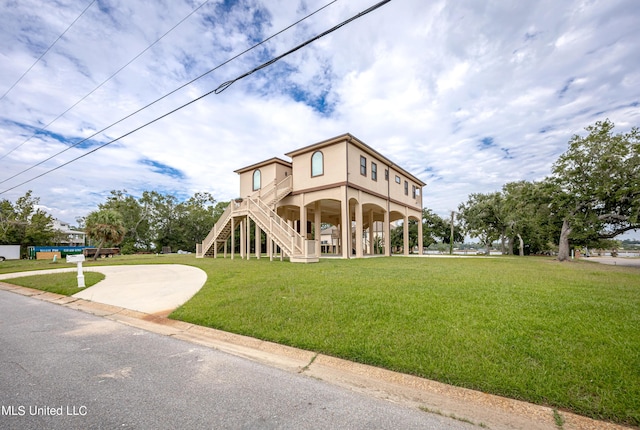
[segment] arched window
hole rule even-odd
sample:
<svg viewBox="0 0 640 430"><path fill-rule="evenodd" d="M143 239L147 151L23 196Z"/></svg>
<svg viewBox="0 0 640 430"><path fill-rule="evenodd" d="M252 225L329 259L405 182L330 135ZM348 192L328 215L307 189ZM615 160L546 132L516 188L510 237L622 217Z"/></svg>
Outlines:
<svg viewBox="0 0 640 430"><path fill-rule="evenodd" d="M316 176L323 175L324 171L323 162L323 154L321 151L317 151L312 155L311 160L311 175L312 177Z"/></svg>
<svg viewBox="0 0 640 430"><path fill-rule="evenodd" d="M255 170L253 174L253 191L259 190L261 187L261 174L260 170Z"/></svg>

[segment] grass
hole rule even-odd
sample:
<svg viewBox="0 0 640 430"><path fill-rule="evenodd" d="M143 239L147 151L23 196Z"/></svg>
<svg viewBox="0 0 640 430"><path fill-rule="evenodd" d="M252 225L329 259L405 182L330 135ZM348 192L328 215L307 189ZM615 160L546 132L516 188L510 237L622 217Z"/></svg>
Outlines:
<svg viewBox="0 0 640 430"><path fill-rule="evenodd" d="M172 318L281 343L482 391L541 404L591 417L640 427L640 271L636 269L601 265L586 262L562 264L545 258L507 258L419 259L398 257L354 260L326 260L310 265L270 262L266 260L197 259L188 256L162 256L120 257L85 265L179 263L200 267L208 273L208 280L200 292L172 314Z"/></svg>
<svg viewBox="0 0 640 430"><path fill-rule="evenodd" d="M174 318L306 349L495 394L574 411L583 415L634 425L640 425L640 271L589 264L562 264L546 259L431 259L387 258L377 259L323 261L314 265L277 264L266 261L217 260L204 288L190 301L172 314Z"/></svg>
<svg viewBox="0 0 640 430"><path fill-rule="evenodd" d="M70 296L84 290L78 287L76 272L63 273L39 275L35 275L9 279L5 281L12 284L54 293ZM93 272L84 272L85 286L89 287L99 282L105 278L104 274Z"/></svg>

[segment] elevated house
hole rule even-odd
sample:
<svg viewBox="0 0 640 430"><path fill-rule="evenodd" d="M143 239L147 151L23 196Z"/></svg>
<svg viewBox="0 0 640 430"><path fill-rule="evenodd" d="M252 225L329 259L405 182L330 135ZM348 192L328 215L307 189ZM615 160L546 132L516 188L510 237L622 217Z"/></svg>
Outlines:
<svg viewBox="0 0 640 430"><path fill-rule="evenodd" d="M359 258L370 255L390 255L389 237L392 223L402 220L404 227L404 253L409 254L408 235L408 220L421 220L423 204L422 189L426 184L352 135L346 134L286 153L291 161L273 158L236 170L240 177L240 198L233 201L202 243L197 245L197 257L216 256L221 251L234 257L236 240L240 240L240 257L250 258L250 222L256 225L254 252L258 259L264 249L271 260L279 254L280 258L289 257L291 262L316 262L321 255L331 255L346 258ZM418 248L422 249L422 223L418 222ZM231 248L226 249L230 238Z"/></svg>
<svg viewBox="0 0 640 430"><path fill-rule="evenodd" d="M68 246L85 246L86 240L86 234L84 231L76 230L72 229L69 223L55 219L52 222L52 229L55 233L55 241L57 245Z"/></svg>

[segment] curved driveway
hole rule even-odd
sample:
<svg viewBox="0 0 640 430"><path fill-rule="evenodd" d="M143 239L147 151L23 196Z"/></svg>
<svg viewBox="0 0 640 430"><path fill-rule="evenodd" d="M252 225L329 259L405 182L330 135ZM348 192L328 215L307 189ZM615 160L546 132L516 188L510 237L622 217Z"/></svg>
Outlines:
<svg viewBox="0 0 640 430"><path fill-rule="evenodd" d="M189 300L206 283L207 275L201 269L190 266L173 264L167 265L150 265L108 266L85 267L84 272L91 271L102 273L106 276L104 280L77 293L73 297L152 314L173 310ZM15 273L0 275L0 280L5 279L51 273L76 271L75 268Z"/></svg>

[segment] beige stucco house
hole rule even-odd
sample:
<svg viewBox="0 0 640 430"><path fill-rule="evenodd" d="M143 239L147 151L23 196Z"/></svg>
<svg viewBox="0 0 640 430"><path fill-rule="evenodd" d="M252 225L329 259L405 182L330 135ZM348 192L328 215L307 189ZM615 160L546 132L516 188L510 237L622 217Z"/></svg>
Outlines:
<svg viewBox="0 0 640 430"><path fill-rule="evenodd" d="M272 259L277 255L289 257L291 262L315 262L322 255L333 255L345 258L359 258L369 255L390 255L389 242L391 223L402 220L404 227L404 253L408 255L408 220L421 220L423 204L422 189L426 184L352 135L345 134L286 153L291 161L273 158L236 170L240 177L240 198L233 200L202 244L197 244L197 257L215 256L222 250L226 257L228 238L232 239L230 257L234 258L235 241L240 240L240 256L249 258L251 246L249 239L250 223L254 223L260 233L255 235L254 253L259 259L264 243L267 255ZM418 221L418 249L422 249L422 223ZM382 248L374 247L375 237L381 237Z"/></svg>

